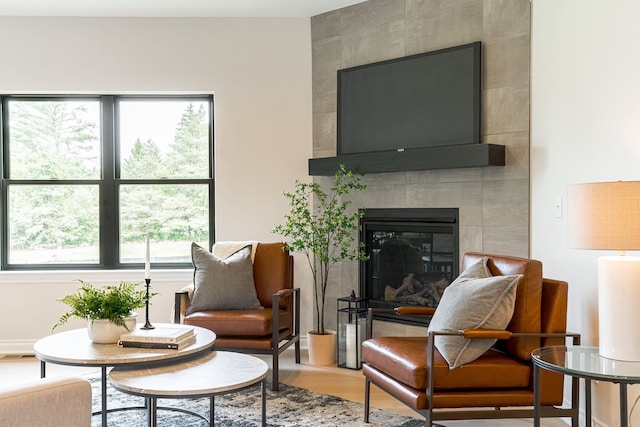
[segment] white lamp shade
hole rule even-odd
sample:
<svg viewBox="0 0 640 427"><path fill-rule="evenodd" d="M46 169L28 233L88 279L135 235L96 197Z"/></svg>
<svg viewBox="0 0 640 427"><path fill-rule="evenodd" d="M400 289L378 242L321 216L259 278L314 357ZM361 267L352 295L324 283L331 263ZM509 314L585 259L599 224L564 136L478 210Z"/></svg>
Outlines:
<svg viewBox="0 0 640 427"><path fill-rule="evenodd" d="M569 229L569 246L577 249L611 250L623 251L628 250L640 250L640 181L620 181L614 182L579 184L569 186L568 199Z"/></svg>

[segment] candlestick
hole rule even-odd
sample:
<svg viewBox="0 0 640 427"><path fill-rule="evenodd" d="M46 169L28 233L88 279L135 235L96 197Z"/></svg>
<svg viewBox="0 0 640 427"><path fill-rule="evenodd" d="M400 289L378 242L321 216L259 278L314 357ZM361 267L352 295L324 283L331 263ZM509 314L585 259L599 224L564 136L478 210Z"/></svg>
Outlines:
<svg viewBox="0 0 640 427"><path fill-rule="evenodd" d="M145 324L140 328L143 329L154 329L155 327L151 325L150 321L149 320L149 300L150 298L149 291L151 279L149 278L145 278L146 288L146 294L145 315Z"/></svg>
<svg viewBox="0 0 640 427"><path fill-rule="evenodd" d="M149 235L147 232L146 237L146 247L145 268L145 280L150 279L151 279L150 272L150 250Z"/></svg>

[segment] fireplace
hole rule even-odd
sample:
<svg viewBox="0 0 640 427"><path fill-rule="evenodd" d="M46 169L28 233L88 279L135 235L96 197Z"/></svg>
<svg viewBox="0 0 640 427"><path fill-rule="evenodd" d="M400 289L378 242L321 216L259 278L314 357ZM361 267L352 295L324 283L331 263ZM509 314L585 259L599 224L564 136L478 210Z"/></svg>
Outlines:
<svg viewBox="0 0 640 427"><path fill-rule="evenodd" d="M369 259L360 263L360 295L366 299L369 307L376 308L393 308L399 306L420 306L437 307L444 290L458 274L459 221L457 208L403 208L399 209L364 209L364 215L361 221L360 241L364 243ZM411 324L428 324L428 318L404 316L400 318L391 314L378 314L375 319Z"/></svg>

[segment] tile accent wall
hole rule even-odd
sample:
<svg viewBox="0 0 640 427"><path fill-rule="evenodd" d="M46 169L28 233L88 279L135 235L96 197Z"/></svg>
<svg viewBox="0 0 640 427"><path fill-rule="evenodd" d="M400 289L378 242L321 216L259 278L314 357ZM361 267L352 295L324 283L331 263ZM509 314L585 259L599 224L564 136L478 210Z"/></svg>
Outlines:
<svg viewBox="0 0 640 427"><path fill-rule="evenodd" d="M477 251L526 257L529 253L529 204L530 0L370 0L363 3L315 16L311 18L313 75L313 157L336 156L336 73L338 69L469 43L482 40L483 82L482 138L484 142L506 145L506 167L497 167L374 174L363 177L368 189L353 197L353 207L375 208L458 207L460 211L460 252ZM327 302L327 320L335 328L336 299L358 289L358 267L356 263L343 263L332 271L330 291ZM405 332L407 327L401 325L385 324L384 333ZM326 182L332 177L313 177L318 182Z"/></svg>

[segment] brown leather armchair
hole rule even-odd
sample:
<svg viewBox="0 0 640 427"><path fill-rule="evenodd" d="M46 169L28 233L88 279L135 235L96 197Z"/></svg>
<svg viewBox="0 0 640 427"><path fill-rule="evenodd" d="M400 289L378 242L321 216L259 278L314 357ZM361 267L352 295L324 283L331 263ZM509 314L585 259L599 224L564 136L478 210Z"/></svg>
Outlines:
<svg viewBox="0 0 640 427"><path fill-rule="evenodd" d="M258 243L253 263L254 280L259 301L264 309L238 310L201 311L185 315L186 310L190 302L190 292L186 290L178 291L175 296L175 323L182 323L207 328L216 333L217 337L213 349L259 354L272 354L272 390L279 391L279 354L294 344L296 363L300 363L300 335L299 331L300 317L299 309L300 301L300 288L293 288L293 258L281 243Z"/></svg>
<svg viewBox="0 0 640 427"><path fill-rule="evenodd" d="M462 271L484 257L488 257L488 266L493 276L501 275L524 274L517 287L514 314L506 330L468 330L447 335L463 335L466 339L493 338L499 340L493 347L477 359L452 370L434 344L436 335L448 334L430 330L428 336L412 337L372 337L371 311L367 339L362 348L363 372L366 378L365 389L365 422L369 421L370 395L370 383L374 384L424 416L426 426L431 426L433 421L444 420L507 418L532 418L534 398L531 350L542 346L564 345L567 337L572 337L574 345L579 344L579 335L566 332L567 295L568 287L566 282L542 278L542 264L535 260L512 257L468 253L463 257ZM571 389L571 407L562 409L564 379L562 375L541 370L541 417L571 417L573 427L578 427L578 381L573 379ZM395 309L396 315L432 315L435 310L427 307L401 307ZM437 310L447 309L441 306Z"/></svg>

